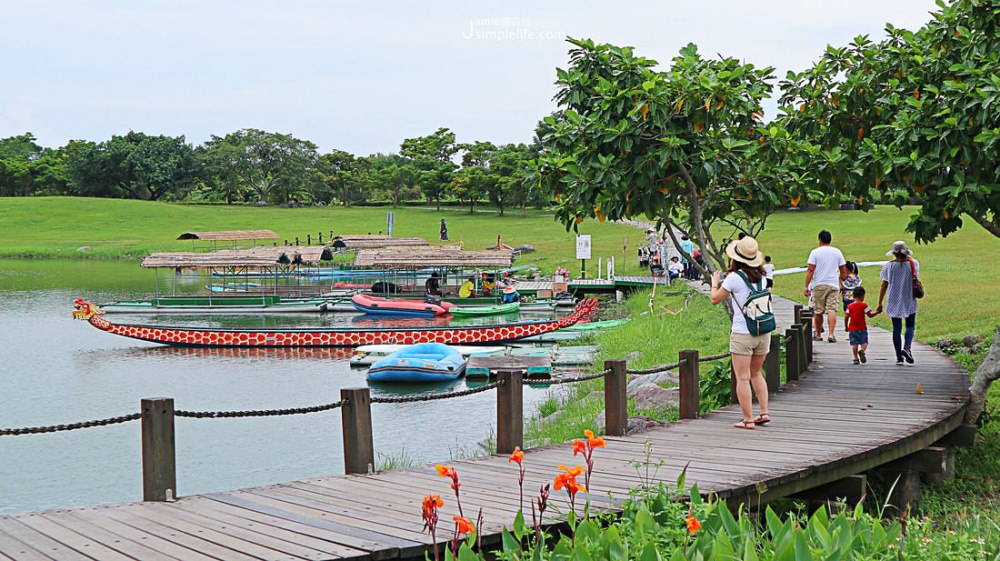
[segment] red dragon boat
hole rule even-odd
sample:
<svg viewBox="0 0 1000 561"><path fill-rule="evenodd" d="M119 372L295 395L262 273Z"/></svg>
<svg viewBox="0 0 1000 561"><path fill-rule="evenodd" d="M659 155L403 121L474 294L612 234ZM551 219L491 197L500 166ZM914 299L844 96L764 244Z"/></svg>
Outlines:
<svg viewBox="0 0 1000 561"><path fill-rule="evenodd" d="M98 329L114 334L166 345L193 347L351 347L370 344L412 344L430 342L449 344L473 344L512 341L545 333L590 320L596 313L598 305L597 298L588 298L581 301L571 315L555 320L541 320L495 325L408 327L260 329L221 329L118 324L101 317L104 312L91 302L76 298L72 317L85 320Z"/></svg>

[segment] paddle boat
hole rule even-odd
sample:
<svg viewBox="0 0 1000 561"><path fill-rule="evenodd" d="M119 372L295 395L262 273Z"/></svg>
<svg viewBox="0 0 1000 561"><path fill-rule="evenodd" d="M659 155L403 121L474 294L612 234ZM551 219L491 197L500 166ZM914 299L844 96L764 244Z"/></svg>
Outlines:
<svg viewBox="0 0 1000 561"><path fill-rule="evenodd" d="M486 316L499 315L518 312L520 308L520 302L511 302L513 303L491 305L475 306L453 306L447 311L457 317Z"/></svg>
<svg viewBox="0 0 1000 561"><path fill-rule="evenodd" d="M352 303L357 310L370 314L402 316L432 317L446 314L453 304L444 301L438 304L417 300L389 299L372 296L368 294L357 294L352 297Z"/></svg>
<svg viewBox="0 0 1000 561"><path fill-rule="evenodd" d="M375 362L368 370L367 379L372 382L420 383L455 380L465 371L466 361L459 351L444 344L436 343L422 343L405 347Z"/></svg>
<svg viewBox="0 0 1000 561"><path fill-rule="evenodd" d="M405 348L407 345L362 345L356 348L355 354L350 358L349 362L352 367L369 367L388 356ZM456 345L449 345L452 349L460 353L463 357L467 357L473 354L484 353L493 353L502 352L509 347L503 346Z"/></svg>
<svg viewBox="0 0 1000 561"><path fill-rule="evenodd" d="M370 327L241 329L207 328L184 326L144 325L114 323L103 317L104 311L79 297L74 303L73 318L87 321L99 330L144 341L169 345L203 347L353 347L369 344L411 344L429 342L452 344L481 344L514 341L547 333L588 320L597 313L598 301L595 297L582 300L572 314L557 320L531 320L489 325L450 326L445 324L427 327L409 326L389 327L376 324Z"/></svg>

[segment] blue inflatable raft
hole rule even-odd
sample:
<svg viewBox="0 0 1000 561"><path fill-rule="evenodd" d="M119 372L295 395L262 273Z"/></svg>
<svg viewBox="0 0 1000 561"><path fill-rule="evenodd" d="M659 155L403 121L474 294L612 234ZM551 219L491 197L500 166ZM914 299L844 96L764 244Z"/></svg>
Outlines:
<svg viewBox="0 0 1000 561"><path fill-rule="evenodd" d="M367 374L367 380L375 382L422 383L454 380L463 374L466 364L465 359L460 352L444 344L438 343L420 343L403 348L373 363Z"/></svg>

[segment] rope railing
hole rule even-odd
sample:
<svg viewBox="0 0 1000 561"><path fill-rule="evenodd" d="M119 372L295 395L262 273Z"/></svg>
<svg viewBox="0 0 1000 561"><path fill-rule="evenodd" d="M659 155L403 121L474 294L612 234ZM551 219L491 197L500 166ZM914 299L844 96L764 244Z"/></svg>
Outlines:
<svg viewBox="0 0 1000 561"><path fill-rule="evenodd" d="M504 380L491 383L478 387L460 391L404 397L373 397L370 403L391 403L395 404L420 402L447 399L467 396L484 392L499 388L505 384Z"/></svg>
<svg viewBox="0 0 1000 561"><path fill-rule="evenodd" d="M68 431L103 426L109 426L128 422L140 419L142 415L141 413L134 413L132 414L114 417L96 420L56 425L29 427L0 429L0 436L13 436L50 433Z"/></svg>
<svg viewBox="0 0 1000 561"><path fill-rule="evenodd" d="M714 355L710 355L702 357L699 357L698 361L699 363L711 361L718 360L730 357L732 353L727 351L726 353L722 353Z"/></svg>
<svg viewBox="0 0 1000 561"><path fill-rule="evenodd" d="M597 373L568 378L563 378L544 380L533 380L529 382L532 385L541 385L548 386L564 384L575 383L604 377L611 372L611 369L607 369Z"/></svg>
<svg viewBox="0 0 1000 561"><path fill-rule="evenodd" d="M198 419L211 418L235 418L258 417L293 415L314 413L328 411L342 407L347 404L345 399L332 403L314 406L271 410L222 411L197 411L175 410L174 415L178 417L194 418Z"/></svg>
<svg viewBox="0 0 1000 561"><path fill-rule="evenodd" d="M647 369L626 369L626 374L643 375L662 372L677 368L685 364L687 360L681 360L676 362L652 367Z"/></svg>

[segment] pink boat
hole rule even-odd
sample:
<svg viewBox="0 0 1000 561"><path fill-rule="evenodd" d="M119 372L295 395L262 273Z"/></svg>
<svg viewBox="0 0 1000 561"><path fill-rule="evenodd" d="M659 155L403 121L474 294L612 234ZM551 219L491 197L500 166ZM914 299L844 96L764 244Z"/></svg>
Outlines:
<svg viewBox="0 0 1000 561"><path fill-rule="evenodd" d="M419 300L393 299L388 299L376 297L365 294L358 294L352 297L352 303L357 310L370 314L402 316L431 317L446 314L454 304L442 301L439 305Z"/></svg>

